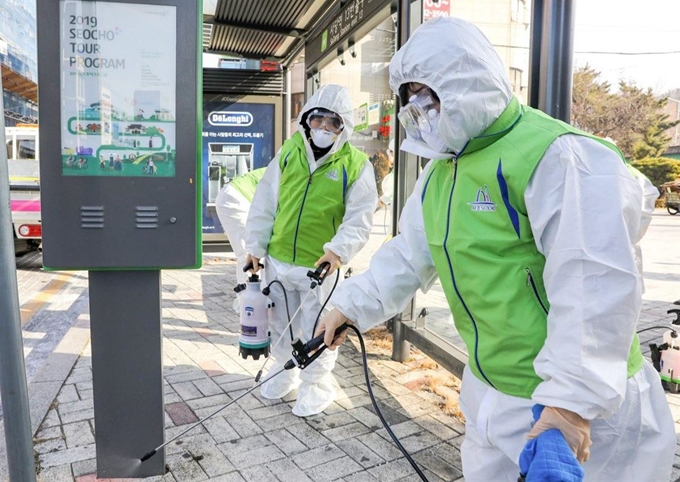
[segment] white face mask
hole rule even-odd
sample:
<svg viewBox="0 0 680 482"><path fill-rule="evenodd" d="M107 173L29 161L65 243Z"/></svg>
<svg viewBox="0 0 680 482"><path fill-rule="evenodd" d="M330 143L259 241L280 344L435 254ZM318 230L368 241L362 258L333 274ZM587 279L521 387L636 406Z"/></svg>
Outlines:
<svg viewBox="0 0 680 482"><path fill-rule="evenodd" d="M452 151L444 144L444 142L439 135L438 130L438 123L440 118L440 114L435 111L435 115L433 116L432 111L429 113L431 118L430 122L432 126L431 132L420 131L420 135L423 141L428 144L430 148L437 152L444 153Z"/></svg>
<svg viewBox="0 0 680 482"><path fill-rule="evenodd" d="M312 140L315 145L320 148L327 148L333 145L339 135L322 129L310 129L311 137Z"/></svg>

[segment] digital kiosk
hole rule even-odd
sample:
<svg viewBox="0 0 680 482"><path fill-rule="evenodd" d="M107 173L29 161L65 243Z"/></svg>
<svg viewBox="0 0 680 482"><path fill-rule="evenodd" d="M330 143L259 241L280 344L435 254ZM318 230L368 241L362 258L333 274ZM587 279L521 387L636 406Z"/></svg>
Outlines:
<svg viewBox="0 0 680 482"><path fill-rule="evenodd" d="M161 269L198 268L201 262L200 186L201 170L199 149L201 100L200 89L200 21L198 0L38 0L37 7L42 200L43 260L46 270L88 270L97 465L98 478L141 477L164 474L165 458L161 452L144 464L137 463L141 454L163 443L164 425L161 314Z"/></svg>

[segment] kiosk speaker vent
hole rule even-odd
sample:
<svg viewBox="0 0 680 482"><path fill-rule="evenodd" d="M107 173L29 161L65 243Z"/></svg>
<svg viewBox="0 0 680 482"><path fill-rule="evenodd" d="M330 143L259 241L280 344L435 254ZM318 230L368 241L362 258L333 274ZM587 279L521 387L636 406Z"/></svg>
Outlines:
<svg viewBox="0 0 680 482"><path fill-rule="evenodd" d="M139 229L158 229L158 206L136 206L136 227Z"/></svg>
<svg viewBox="0 0 680 482"><path fill-rule="evenodd" d="M83 206L80 208L81 218L81 228L86 229L104 229L104 206Z"/></svg>

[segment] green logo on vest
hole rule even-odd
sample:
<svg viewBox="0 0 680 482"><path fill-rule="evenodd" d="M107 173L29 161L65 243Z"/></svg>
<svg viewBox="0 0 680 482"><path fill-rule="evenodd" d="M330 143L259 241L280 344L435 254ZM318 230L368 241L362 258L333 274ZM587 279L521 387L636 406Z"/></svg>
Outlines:
<svg viewBox="0 0 680 482"><path fill-rule="evenodd" d="M496 204L492 202L489 194L489 190L487 185L485 185L484 188L479 188L477 193L476 200L468 203L471 207L472 211L496 211Z"/></svg>

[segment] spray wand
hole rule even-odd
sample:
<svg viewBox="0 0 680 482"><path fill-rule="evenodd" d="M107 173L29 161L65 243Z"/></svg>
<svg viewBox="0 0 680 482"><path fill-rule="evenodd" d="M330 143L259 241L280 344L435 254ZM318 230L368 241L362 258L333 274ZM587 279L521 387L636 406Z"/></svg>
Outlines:
<svg viewBox="0 0 680 482"><path fill-rule="evenodd" d="M323 342L324 334L323 333L303 344L299 339L293 340L293 358L286 362L284 368L269 376L246 391L227 404L201 420L195 423L179 434L142 456L140 460L144 462L153 456L161 449L199 425L216 415L267 381L275 377L284 371L297 367L303 369L313 362L327 347ZM335 332L336 337L349 326L348 325L343 323Z"/></svg>

